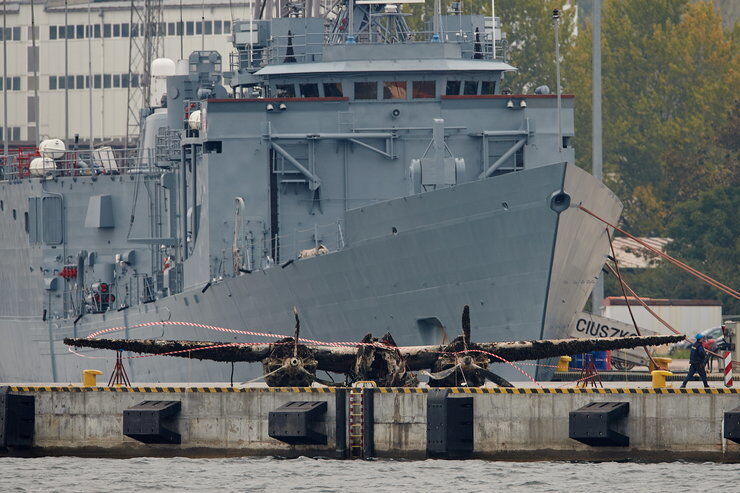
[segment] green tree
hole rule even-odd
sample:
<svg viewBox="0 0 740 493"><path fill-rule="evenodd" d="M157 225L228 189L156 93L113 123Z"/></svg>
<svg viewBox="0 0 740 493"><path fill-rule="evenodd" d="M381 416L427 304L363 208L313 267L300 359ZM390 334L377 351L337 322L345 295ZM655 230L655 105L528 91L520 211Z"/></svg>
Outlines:
<svg viewBox="0 0 740 493"><path fill-rule="evenodd" d="M557 8L561 10L560 31L561 59L566 55L575 42L575 10L564 0L496 0L496 17L501 17L502 29L506 36L505 47L508 62L517 68L517 72L507 73L503 84L516 93L530 92L537 86L548 85L554 93L556 87L554 54L555 50L552 11ZM414 30L424 30L426 25L433 17L433 2L428 1L424 4L412 5L409 10L411 14L409 24ZM491 15L491 0L474 0L463 3L464 9L463 14L472 14Z"/></svg>
<svg viewBox="0 0 740 493"><path fill-rule="evenodd" d="M664 234L666 225L675 212L675 205L708 189L728 182L736 172L737 151L720 138L732 123L730 118L736 107L737 65L738 59L736 41L723 31L721 18L710 2L690 2L681 0L656 0L649 2L638 0L611 0L604 3L602 28L604 139L605 180L625 202L624 222L634 234ZM574 48L566 60L566 86L577 95L575 143L579 165L590 169L591 153L591 49L592 30L589 22L580 32Z"/></svg>
<svg viewBox="0 0 740 493"><path fill-rule="evenodd" d="M676 213L666 231L674 240L666 249L670 255L732 288L737 290L740 277L740 200L736 186L730 185L702 192L697 199L687 201L676 208ZM740 314L740 301L666 262L661 262L660 267L625 274L625 280L640 296L694 299L719 299L723 304L724 314ZM607 295L618 296L622 293L615 279L611 276L606 283Z"/></svg>

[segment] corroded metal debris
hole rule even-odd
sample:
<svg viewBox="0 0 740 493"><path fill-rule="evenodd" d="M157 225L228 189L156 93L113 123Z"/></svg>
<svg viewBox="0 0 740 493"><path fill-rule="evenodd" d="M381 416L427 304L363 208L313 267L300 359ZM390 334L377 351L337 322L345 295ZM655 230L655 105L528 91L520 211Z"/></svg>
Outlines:
<svg viewBox="0 0 740 493"><path fill-rule="evenodd" d="M420 371L430 377L431 386L481 386L488 380L500 386L512 385L489 369L489 364L542 359L598 351L662 345L684 340L682 335L638 336L591 339L570 339L500 342L471 342L469 309L466 305L462 319L462 334L446 345L417 346L397 346L392 336L388 333L379 340L368 334L356 347L304 344L300 342L300 323L296 312L296 329L293 337L287 337L271 343L255 344L201 341L136 339L97 339L65 338L64 343L71 346L123 351L226 362L262 362L265 381L271 386L308 386L315 382L328 383L315 377L318 370L345 374L349 382L364 380L374 381L380 386L415 386L419 382L414 372Z"/></svg>

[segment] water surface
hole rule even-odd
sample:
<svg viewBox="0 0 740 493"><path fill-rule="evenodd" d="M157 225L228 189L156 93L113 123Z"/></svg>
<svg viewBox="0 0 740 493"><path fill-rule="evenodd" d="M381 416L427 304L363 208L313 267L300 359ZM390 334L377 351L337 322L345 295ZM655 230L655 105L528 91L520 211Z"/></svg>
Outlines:
<svg viewBox="0 0 740 493"><path fill-rule="evenodd" d="M740 465L709 463L614 463L522 462L450 461L433 460L417 461L376 460L368 461L345 461L302 458L287 460L272 458L193 459L181 458L94 459L67 457L48 457L44 458L0 458L0 492L111 492L152 491L157 493L178 491L335 492L371 491L375 493L386 492L487 492L496 491L629 492L732 491L740 482Z"/></svg>

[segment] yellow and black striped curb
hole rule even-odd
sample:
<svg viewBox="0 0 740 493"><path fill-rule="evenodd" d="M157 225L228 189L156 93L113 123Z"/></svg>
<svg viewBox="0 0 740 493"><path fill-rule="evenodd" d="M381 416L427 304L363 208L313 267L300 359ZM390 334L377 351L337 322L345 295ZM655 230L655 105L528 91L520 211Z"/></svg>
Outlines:
<svg viewBox="0 0 740 493"><path fill-rule="evenodd" d="M263 392L274 393L334 393L337 388L327 387L277 387L273 388L213 387L159 387L155 386L139 387L92 387L70 386L65 387L59 386L11 386L7 388L12 392L68 392L72 393L87 392L132 393L259 393Z"/></svg>
<svg viewBox="0 0 740 493"><path fill-rule="evenodd" d="M149 393L334 393L338 390L349 390L349 388L331 387L192 387L160 387L156 386L136 387L31 386L8 386L10 392L72 392ZM455 387L449 389L451 393L458 394L736 394L740 393L740 389L730 388L689 388L685 389L671 388L656 389L650 388L477 388ZM394 393L407 394L428 393L430 388L381 387L371 390L381 393Z"/></svg>
<svg viewBox="0 0 740 493"><path fill-rule="evenodd" d="M659 389L647 388L478 388L456 387L449 389L451 393L458 394L736 394L740 393L739 389L721 388L713 388L709 389L699 388L678 389L668 388ZM378 388L377 391L381 393L428 393L430 388L409 388L391 387L389 388Z"/></svg>

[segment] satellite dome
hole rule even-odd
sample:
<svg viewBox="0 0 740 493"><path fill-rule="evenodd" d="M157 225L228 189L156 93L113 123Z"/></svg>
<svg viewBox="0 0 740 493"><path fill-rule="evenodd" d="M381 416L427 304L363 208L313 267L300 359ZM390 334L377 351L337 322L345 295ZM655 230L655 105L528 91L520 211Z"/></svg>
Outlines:
<svg viewBox="0 0 740 493"><path fill-rule="evenodd" d="M158 58L153 61L151 67L151 73L152 77L165 77L175 75L176 70L176 66L174 61L168 58Z"/></svg>

